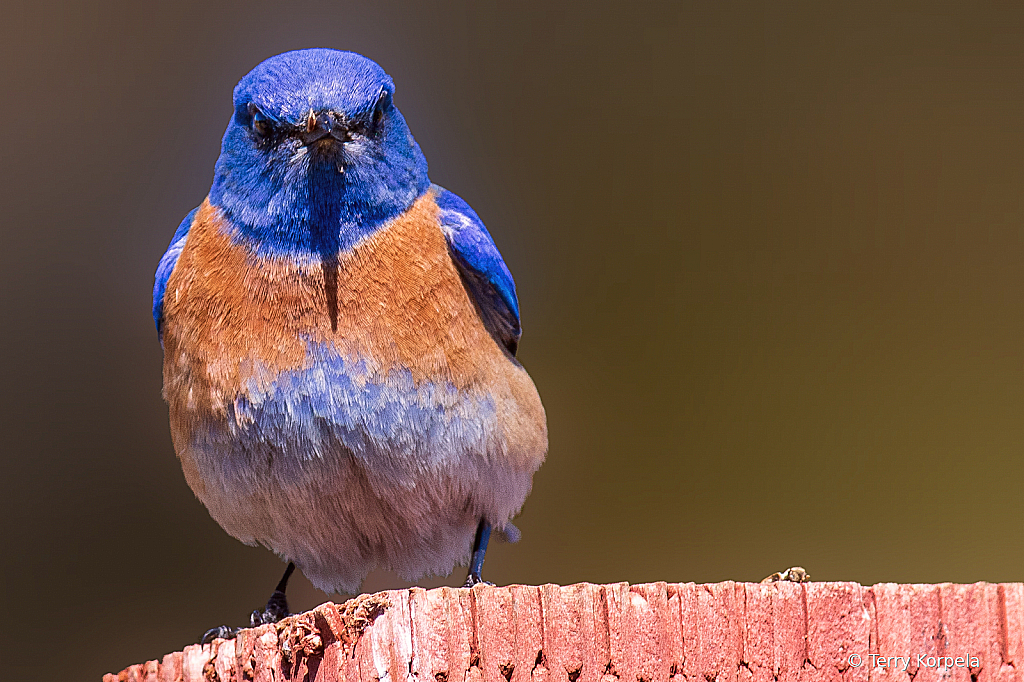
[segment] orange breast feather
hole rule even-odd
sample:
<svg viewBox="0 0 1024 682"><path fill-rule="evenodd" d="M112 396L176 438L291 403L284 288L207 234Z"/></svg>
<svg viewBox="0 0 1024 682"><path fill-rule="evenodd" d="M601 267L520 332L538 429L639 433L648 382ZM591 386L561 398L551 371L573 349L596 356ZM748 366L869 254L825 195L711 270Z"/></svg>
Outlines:
<svg viewBox="0 0 1024 682"><path fill-rule="evenodd" d="M408 211L346 253L338 254L336 285L330 293L324 284L334 279L319 262L257 256L231 238L231 229L221 212L205 201L196 215L182 253L169 280L165 300L165 391L168 401L187 400L194 408L219 412L240 393L264 387L280 373L309 367L309 348L327 346L347 361L366 361L382 375L395 368L409 369L415 381L447 382L462 391L506 374L511 362L484 327L450 257L438 222L433 193L427 193Z"/></svg>

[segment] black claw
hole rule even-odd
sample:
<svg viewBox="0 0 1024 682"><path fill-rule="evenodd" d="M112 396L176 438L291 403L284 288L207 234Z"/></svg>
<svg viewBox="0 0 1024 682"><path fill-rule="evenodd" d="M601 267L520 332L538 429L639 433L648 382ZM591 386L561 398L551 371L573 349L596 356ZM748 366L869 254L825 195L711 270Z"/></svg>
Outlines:
<svg viewBox="0 0 1024 682"><path fill-rule="evenodd" d="M262 611L258 609L253 611L250 617L250 625L253 627L277 622L291 614L288 606L287 599L283 591L275 590Z"/></svg>
<svg viewBox="0 0 1024 682"><path fill-rule="evenodd" d="M235 637L241 629L239 628L228 626L220 626L209 630L201 637L200 644L204 645L210 643L216 639L231 639Z"/></svg>
<svg viewBox="0 0 1024 682"><path fill-rule="evenodd" d="M257 609L252 612L249 620L251 628L278 622L291 614L289 609L285 592L289 578L295 569L294 563L289 563L284 574L263 610ZM234 638L242 628L227 626L220 626L209 630L201 638L200 644L207 644L218 638L227 639Z"/></svg>
<svg viewBox="0 0 1024 682"><path fill-rule="evenodd" d="M252 627L278 622L291 614L285 593L288 581L295 569L294 563L289 562L285 572L262 612L258 610L253 611L250 617L250 623Z"/></svg>

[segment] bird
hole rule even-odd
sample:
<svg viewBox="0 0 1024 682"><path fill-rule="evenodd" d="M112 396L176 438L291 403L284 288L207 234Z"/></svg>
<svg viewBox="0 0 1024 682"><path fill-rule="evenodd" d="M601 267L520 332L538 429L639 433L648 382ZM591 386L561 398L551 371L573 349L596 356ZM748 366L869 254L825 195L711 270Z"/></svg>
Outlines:
<svg viewBox="0 0 1024 682"><path fill-rule="evenodd" d="M295 566L321 591L355 594L369 571L383 567L412 582L426 575L445 575L468 562L467 587L483 582L482 565L492 531L516 536L511 520L520 511L548 449L546 414L533 380L516 357L522 331L516 283L488 231L474 210L459 196L431 182L425 158L394 101L395 83L377 63L355 52L320 48L289 51L264 60L238 82L209 193L181 222L156 270L152 310L163 352L163 386L173 444L188 485L225 532L246 544L266 546L289 564L265 608L252 612L251 625L274 622L289 614L285 589Z"/></svg>

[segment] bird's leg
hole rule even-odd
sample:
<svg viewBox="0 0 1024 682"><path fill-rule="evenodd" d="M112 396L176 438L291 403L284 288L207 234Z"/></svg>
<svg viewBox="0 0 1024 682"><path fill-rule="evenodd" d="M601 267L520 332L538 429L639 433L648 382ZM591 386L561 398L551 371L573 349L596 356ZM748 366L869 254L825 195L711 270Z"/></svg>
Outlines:
<svg viewBox="0 0 1024 682"><path fill-rule="evenodd" d="M295 564L290 561L283 575L263 610L254 610L250 616L250 627L256 627L265 624L274 623L290 615L285 592L289 578L295 569ZM201 638L201 644L206 644L218 638L229 639L237 635L241 628L228 626L220 626L209 630Z"/></svg>
<svg viewBox="0 0 1024 682"><path fill-rule="evenodd" d="M290 615L285 592L289 578L295 569L294 563L290 562L262 612L258 609L253 611L250 617L250 625L254 627L265 624L275 623Z"/></svg>
<svg viewBox="0 0 1024 682"><path fill-rule="evenodd" d="M478 584L494 585L493 584L483 580L481 574L483 564L492 527L486 520L481 519L476 532L469 573L463 587L471 587Z"/></svg>

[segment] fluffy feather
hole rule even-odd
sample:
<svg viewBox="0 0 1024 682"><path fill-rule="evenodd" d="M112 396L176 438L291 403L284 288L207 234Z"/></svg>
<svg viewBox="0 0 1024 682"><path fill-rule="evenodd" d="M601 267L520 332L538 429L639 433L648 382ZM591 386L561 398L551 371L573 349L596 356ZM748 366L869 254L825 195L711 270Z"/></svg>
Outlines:
<svg viewBox="0 0 1024 682"><path fill-rule="evenodd" d="M297 564L320 589L355 591L368 571L381 566L413 579L427 573L445 573L468 558L476 524L482 518L501 528L519 511L547 449L546 419L536 388L514 355L520 332L514 281L484 226L462 199L428 182L425 160L392 100L392 80L374 63L353 53L313 50L282 54L255 68L235 89L235 113L227 129L209 198L183 221L158 267L153 310L164 348L164 394L170 407L172 437L189 485L225 530L246 543L261 543ZM318 141L315 125L334 126L335 140Z"/></svg>

